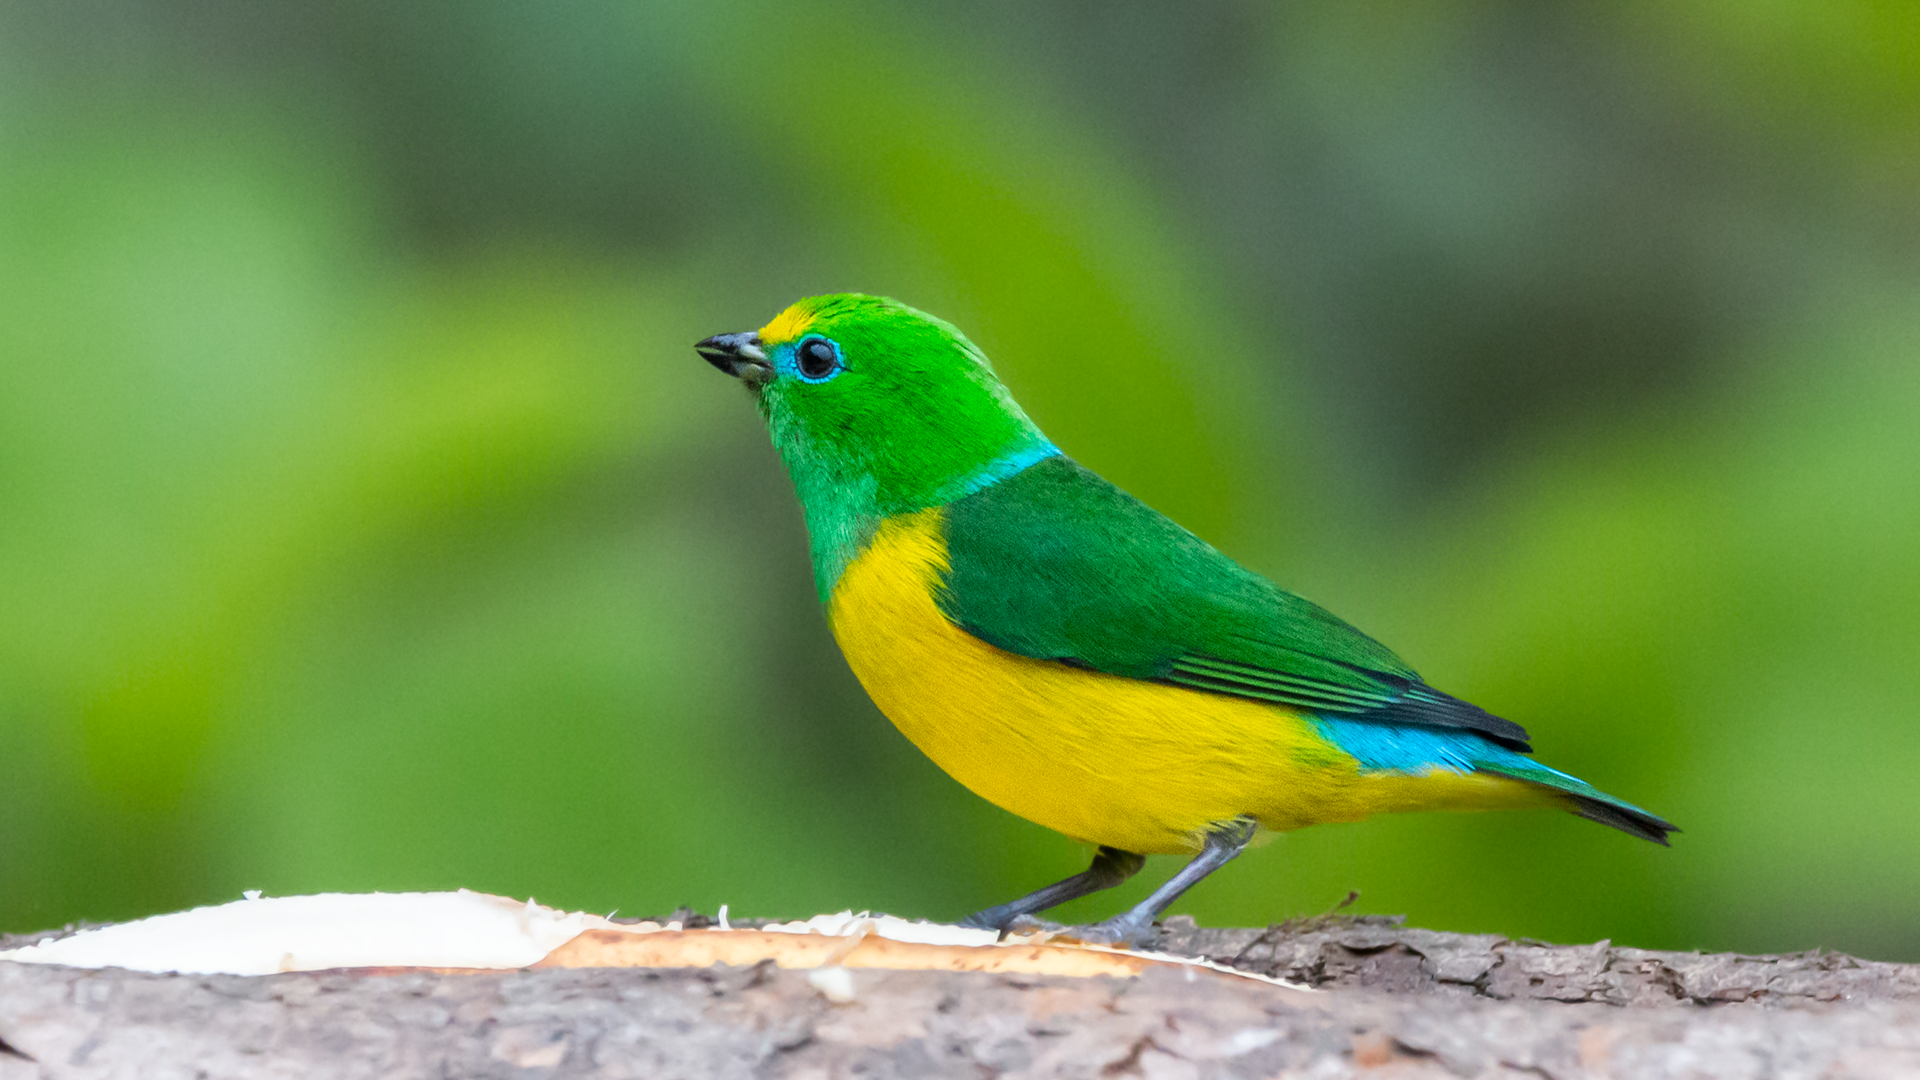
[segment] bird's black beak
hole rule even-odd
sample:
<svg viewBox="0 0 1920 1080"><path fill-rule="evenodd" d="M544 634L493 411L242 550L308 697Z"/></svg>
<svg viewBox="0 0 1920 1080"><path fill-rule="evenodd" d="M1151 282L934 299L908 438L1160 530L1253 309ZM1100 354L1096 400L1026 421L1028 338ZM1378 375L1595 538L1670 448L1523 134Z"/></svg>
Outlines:
<svg viewBox="0 0 1920 1080"><path fill-rule="evenodd" d="M697 343L694 348L703 358L720 370L750 384L763 384L773 377L773 369L756 334L752 332L714 335Z"/></svg>

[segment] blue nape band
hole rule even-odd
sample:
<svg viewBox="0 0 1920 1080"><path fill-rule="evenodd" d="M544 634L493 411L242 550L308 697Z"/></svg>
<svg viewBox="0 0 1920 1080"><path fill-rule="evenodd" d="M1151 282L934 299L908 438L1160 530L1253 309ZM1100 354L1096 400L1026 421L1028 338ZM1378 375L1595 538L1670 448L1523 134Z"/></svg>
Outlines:
<svg viewBox="0 0 1920 1080"><path fill-rule="evenodd" d="M1043 439L1036 443L1026 444L1004 454L951 485L951 493L943 490L944 502L966 496L1014 475L1039 462L1061 454L1060 448Z"/></svg>

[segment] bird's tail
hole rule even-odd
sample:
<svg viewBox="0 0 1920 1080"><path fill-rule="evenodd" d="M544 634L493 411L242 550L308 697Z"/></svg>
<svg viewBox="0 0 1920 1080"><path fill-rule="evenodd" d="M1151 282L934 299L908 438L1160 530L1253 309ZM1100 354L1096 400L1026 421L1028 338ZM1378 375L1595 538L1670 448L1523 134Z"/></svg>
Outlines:
<svg viewBox="0 0 1920 1080"><path fill-rule="evenodd" d="M1460 773L1481 772L1507 777L1557 793L1571 813L1664 846L1676 827L1657 816L1599 790L1577 778L1545 766L1517 750L1498 743L1477 732L1413 725L1385 723L1322 714L1314 718L1321 735L1356 759L1363 770L1420 774L1438 768Z"/></svg>
<svg viewBox="0 0 1920 1080"><path fill-rule="evenodd" d="M1599 790L1579 779L1544 766L1515 754L1510 761L1503 755L1485 755L1498 760L1475 760L1478 770L1505 776L1558 791L1569 799L1571 812L1585 819L1609 826L1645 840L1666 846L1668 833L1680 831L1674 825L1651 813Z"/></svg>

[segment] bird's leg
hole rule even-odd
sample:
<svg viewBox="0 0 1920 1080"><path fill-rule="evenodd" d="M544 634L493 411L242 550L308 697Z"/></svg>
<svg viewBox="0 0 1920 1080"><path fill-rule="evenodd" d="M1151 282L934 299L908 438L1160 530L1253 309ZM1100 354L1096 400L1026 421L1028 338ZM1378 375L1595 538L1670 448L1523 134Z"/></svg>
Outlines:
<svg viewBox="0 0 1920 1080"><path fill-rule="evenodd" d="M1144 867L1145 856L1103 846L1098 849L1088 870L1009 902L978 912L962 921L961 925L1004 931L1015 919L1033 914L1080 897L1121 884Z"/></svg>
<svg viewBox="0 0 1920 1080"><path fill-rule="evenodd" d="M1182 894L1209 874L1237 856L1253 837L1258 823L1243 815L1208 831L1201 851L1193 860L1144 900L1126 913L1085 929L1081 936L1089 941L1136 946L1147 938L1157 917Z"/></svg>

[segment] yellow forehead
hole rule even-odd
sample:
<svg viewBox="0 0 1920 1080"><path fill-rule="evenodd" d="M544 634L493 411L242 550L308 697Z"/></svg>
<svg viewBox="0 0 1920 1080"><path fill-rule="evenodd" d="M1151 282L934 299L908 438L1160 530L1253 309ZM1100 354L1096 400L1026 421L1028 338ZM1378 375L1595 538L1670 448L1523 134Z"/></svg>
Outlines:
<svg viewBox="0 0 1920 1080"><path fill-rule="evenodd" d="M779 314L769 323L758 331L757 335L764 346L773 346L793 341L804 335L814 319L815 313L802 304L795 304Z"/></svg>

